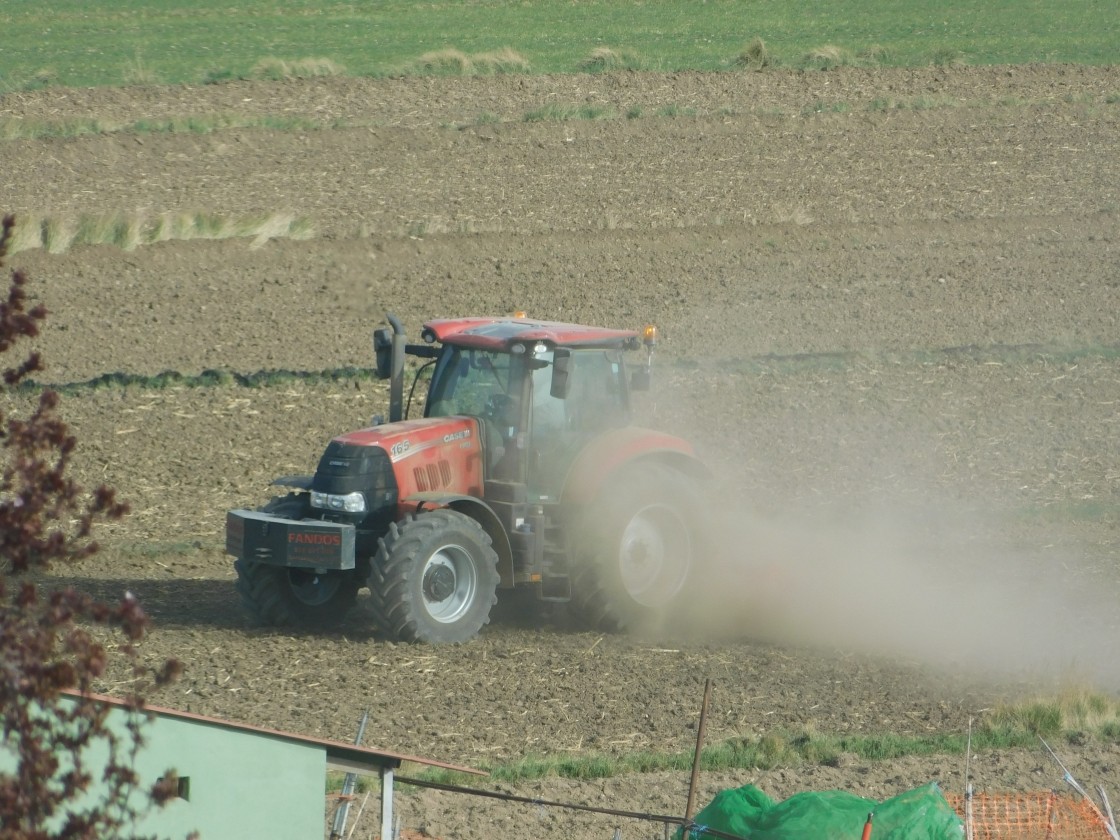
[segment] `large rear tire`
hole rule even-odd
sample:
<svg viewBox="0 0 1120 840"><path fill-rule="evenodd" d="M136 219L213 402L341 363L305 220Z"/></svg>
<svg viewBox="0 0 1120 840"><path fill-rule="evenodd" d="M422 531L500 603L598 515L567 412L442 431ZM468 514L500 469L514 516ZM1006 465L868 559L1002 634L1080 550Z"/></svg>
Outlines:
<svg viewBox="0 0 1120 840"><path fill-rule="evenodd" d="M324 626L338 623L354 605L362 580L357 570L329 570L321 571L256 563L240 558L234 562L238 577L236 587L246 609L258 623L275 626L299 624ZM261 512L296 520L303 519L308 511L306 494L290 494L272 500L261 508Z"/></svg>
<svg viewBox="0 0 1120 840"><path fill-rule="evenodd" d="M489 619L498 583L497 558L489 536L475 520L454 510L434 509L391 525L387 534L380 539L369 582L374 617L383 632L391 638L404 641L432 643L460 643L474 638Z"/></svg>
<svg viewBox="0 0 1120 840"><path fill-rule="evenodd" d="M577 617L589 627L607 632L651 629L681 617L688 595L695 584L704 538L700 495L693 479L660 463L639 464L608 482L582 521L573 557L572 607Z"/></svg>

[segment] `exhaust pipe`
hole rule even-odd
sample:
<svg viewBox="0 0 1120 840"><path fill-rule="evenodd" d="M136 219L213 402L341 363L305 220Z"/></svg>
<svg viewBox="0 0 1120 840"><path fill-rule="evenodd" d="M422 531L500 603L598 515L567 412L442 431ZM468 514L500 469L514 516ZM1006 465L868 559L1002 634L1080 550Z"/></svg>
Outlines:
<svg viewBox="0 0 1120 840"><path fill-rule="evenodd" d="M389 422L400 422L403 418L403 377L406 337L401 321L393 313L387 313L386 317L393 330L391 349L390 372L390 389Z"/></svg>
<svg viewBox="0 0 1120 840"><path fill-rule="evenodd" d="M389 422L396 422L403 419L403 381L404 359L406 348L406 339L403 327L399 319L390 312L386 317L392 328L392 332L387 328L379 328L373 331L373 345L375 360L375 371L378 379L390 379L390 391ZM383 421L375 419L375 425Z"/></svg>

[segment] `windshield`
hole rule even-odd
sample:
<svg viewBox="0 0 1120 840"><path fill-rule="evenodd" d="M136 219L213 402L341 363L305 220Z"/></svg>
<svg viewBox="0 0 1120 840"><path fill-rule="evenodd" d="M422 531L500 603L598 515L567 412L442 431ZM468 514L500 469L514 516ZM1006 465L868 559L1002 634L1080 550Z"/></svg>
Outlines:
<svg viewBox="0 0 1120 840"><path fill-rule="evenodd" d="M487 455L488 475L503 480L526 481L531 494L540 499L558 498L571 462L590 441L607 430L628 423L628 402L620 359L615 352L596 349L571 351L569 359L570 385L566 396L552 396L554 352L537 347L535 353L506 353L445 345L429 387L426 417L465 415L479 418Z"/></svg>
<svg viewBox="0 0 1120 840"><path fill-rule="evenodd" d="M447 346L438 363L429 391L426 416L445 416L462 415L483 416L493 411L494 398L518 396L511 392L512 376L512 358L510 354L474 349Z"/></svg>

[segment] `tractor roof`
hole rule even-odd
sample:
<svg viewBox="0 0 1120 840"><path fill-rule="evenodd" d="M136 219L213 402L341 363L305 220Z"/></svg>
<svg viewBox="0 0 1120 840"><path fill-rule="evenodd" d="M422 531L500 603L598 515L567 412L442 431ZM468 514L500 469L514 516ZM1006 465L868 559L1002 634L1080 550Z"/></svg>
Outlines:
<svg viewBox="0 0 1120 840"><path fill-rule="evenodd" d="M574 347L616 349L636 349L639 345L638 331L612 329L557 322L532 320L525 318L506 317L502 318L466 318L429 321L424 326L423 336L425 340L433 340L460 346L508 352L514 345L530 343L543 343L551 347Z"/></svg>

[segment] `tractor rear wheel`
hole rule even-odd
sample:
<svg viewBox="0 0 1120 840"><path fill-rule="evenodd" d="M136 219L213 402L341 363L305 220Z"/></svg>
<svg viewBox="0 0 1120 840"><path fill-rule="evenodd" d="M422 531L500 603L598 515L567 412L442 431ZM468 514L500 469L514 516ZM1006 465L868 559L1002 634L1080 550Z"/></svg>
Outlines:
<svg viewBox="0 0 1120 840"><path fill-rule="evenodd" d="M242 558L234 561L238 577L236 587L246 608L258 622L268 625L283 626L295 624L327 625L339 622L354 604L362 581L357 570L320 570L259 564ZM290 519L303 519L308 510L305 494L290 494L283 497L276 497L259 509L263 512Z"/></svg>
<svg viewBox="0 0 1120 840"><path fill-rule="evenodd" d="M608 632L643 629L677 615L696 577L702 534L699 492L690 477L658 463L638 465L608 482L585 516L574 556L572 607L586 625Z"/></svg>
<svg viewBox="0 0 1120 840"><path fill-rule="evenodd" d="M475 520L454 510L434 509L391 525L387 534L380 540L369 581L374 616L381 629L391 638L406 641L433 643L458 643L474 638L489 619L498 583L497 558L489 536Z"/></svg>

